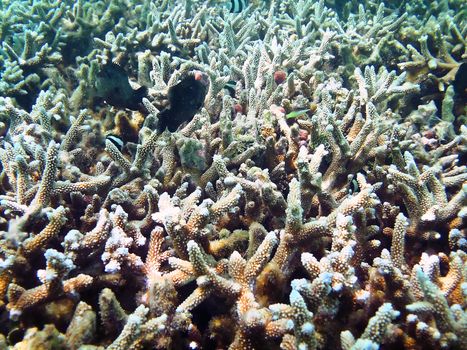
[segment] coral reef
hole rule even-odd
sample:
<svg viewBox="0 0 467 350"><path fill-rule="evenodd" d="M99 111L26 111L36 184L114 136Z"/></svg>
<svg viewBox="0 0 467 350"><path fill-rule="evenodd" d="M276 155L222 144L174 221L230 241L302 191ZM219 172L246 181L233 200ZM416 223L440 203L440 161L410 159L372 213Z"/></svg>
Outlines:
<svg viewBox="0 0 467 350"><path fill-rule="evenodd" d="M0 349L340 349L463 349L467 341L467 131L466 90L459 90L459 68L466 63L466 7L462 0L417 1L329 1L319 0L251 1L241 13L230 13L230 1L175 0L5 0L0 3L0 322Z"/></svg>

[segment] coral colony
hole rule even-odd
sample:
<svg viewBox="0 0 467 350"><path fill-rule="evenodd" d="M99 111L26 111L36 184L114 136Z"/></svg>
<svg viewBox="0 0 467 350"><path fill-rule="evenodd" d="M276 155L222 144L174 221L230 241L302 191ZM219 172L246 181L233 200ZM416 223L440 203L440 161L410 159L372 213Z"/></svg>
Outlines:
<svg viewBox="0 0 467 350"><path fill-rule="evenodd" d="M276 0L1 0L0 9L0 349L79 349L83 350L170 349L290 350L335 349L467 349L467 91L467 6L465 0L408 1Z"/></svg>

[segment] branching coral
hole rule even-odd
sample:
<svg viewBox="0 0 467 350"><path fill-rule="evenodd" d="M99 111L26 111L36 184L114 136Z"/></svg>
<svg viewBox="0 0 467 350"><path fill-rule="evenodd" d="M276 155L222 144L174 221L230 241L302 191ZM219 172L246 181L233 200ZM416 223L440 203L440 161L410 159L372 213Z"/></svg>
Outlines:
<svg viewBox="0 0 467 350"><path fill-rule="evenodd" d="M169 1L55 1L5 1L0 4L0 94L0 318L0 348L139 349L386 349L459 348L465 343L467 183L465 111L458 106L464 98L454 77L465 57L464 21L460 1L444 1L423 13L426 5L414 0L397 10L378 1L361 4L306 0L253 2L240 13L229 12L229 1ZM178 102L173 88L186 78L209 80L209 88L195 115L172 132L160 130L164 111ZM107 64L120 65L131 88L143 85L147 92L132 112L100 98L99 82Z"/></svg>

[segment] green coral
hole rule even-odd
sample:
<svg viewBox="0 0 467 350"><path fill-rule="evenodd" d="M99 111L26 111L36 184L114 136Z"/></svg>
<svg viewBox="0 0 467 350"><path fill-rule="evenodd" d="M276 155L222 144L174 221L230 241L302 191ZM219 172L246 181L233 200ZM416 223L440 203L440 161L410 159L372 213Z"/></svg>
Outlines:
<svg viewBox="0 0 467 350"><path fill-rule="evenodd" d="M204 145L198 140L191 138L187 138L178 143L181 144L178 149L179 151L179 155L182 166L195 169L202 170L206 169L207 165L206 160L203 155Z"/></svg>

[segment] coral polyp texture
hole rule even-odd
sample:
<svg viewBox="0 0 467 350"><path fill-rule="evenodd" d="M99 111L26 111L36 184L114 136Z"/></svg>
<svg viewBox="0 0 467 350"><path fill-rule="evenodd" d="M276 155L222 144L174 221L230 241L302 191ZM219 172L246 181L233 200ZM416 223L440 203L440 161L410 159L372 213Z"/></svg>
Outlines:
<svg viewBox="0 0 467 350"><path fill-rule="evenodd" d="M245 1L159 0L1 0L0 11L0 349L228 349L232 350L393 349L465 349L467 342L467 93L467 7L463 0L354 1L294 0Z"/></svg>

